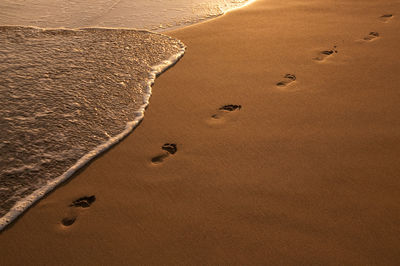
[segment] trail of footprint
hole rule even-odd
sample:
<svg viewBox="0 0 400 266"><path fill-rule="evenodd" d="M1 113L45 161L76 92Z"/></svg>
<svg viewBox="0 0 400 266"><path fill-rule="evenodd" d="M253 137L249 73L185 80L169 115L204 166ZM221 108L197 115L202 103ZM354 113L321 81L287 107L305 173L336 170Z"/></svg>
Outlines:
<svg viewBox="0 0 400 266"><path fill-rule="evenodd" d="M380 20L385 23L389 22L393 17L393 15L391 14L385 14L381 16L380 15L379 20Z"/></svg>
<svg viewBox="0 0 400 266"><path fill-rule="evenodd" d="M228 104L230 105L225 105L219 108L217 113L213 115L212 116L213 119L219 119L223 117L226 113L230 113L231 112L240 110L243 107L240 105Z"/></svg>
<svg viewBox="0 0 400 266"><path fill-rule="evenodd" d="M171 155L175 154L177 151L177 144L173 143L165 143L161 148L164 152L161 154L156 156L151 159L152 163L156 163L155 164L163 162L165 159Z"/></svg>
<svg viewBox="0 0 400 266"><path fill-rule="evenodd" d="M365 41L370 41L374 40L380 36L378 32L370 32L368 35L363 38Z"/></svg>
<svg viewBox="0 0 400 266"><path fill-rule="evenodd" d="M69 206L69 207L80 208L87 208L91 206L96 200L96 198L93 194L92 196L86 196L79 198L71 203ZM68 227L74 224L78 217L76 210L69 210L70 214L65 217L61 220L61 224L66 227Z"/></svg>
<svg viewBox="0 0 400 266"><path fill-rule="evenodd" d="M312 60L319 61L323 61L327 59L329 57L330 57L336 53L338 53L337 46L333 46L333 48L328 50L324 50L320 52L319 52L318 56L317 56Z"/></svg>
<svg viewBox="0 0 400 266"><path fill-rule="evenodd" d="M296 76L293 74L287 74L284 76L284 80L277 83L276 85L279 87L285 87L294 82L295 80L296 82Z"/></svg>

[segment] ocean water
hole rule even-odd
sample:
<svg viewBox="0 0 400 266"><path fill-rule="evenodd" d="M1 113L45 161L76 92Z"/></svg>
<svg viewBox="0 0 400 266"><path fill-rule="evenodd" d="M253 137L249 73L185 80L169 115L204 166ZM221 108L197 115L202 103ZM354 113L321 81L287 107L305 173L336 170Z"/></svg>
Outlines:
<svg viewBox="0 0 400 266"><path fill-rule="evenodd" d="M2 0L0 3L0 25L27 25L45 28L55 28L108 27L146 29L154 31L162 31L171 28L196 23L202 20L218 16L231 9L241 6L249 0Z"/></svg>
<svg viewBox="0 0 400 266"><path fill-rule="evenodd" d="M162 34L149 31L160 31L201 21L221 14L248 1L242 0L173 0L158 1L112 0L53 0L1 0L0 5L0 193L0 231L36 201L72 175L76 170L126 136L142 120L151 95L151 87L157 75L179 60L185 50L185 45L180 41Z"/></svg>

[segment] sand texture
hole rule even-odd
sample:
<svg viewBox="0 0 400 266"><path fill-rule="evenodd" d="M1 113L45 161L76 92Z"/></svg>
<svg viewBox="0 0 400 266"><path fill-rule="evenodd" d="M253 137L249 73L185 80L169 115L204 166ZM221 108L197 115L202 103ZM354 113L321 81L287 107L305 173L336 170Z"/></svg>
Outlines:
<svg viewBox="0 0 400 266"><path fill-rule="evenodd" d="M0 235L0 265L9 265L311 265L398 265L400 261L400 195L400 51L400 2L395 0L287 0L283 1L259 0L249 6L229 13L220 18L168 33L187 44L187 53L176 65L158 78L143 122L128 138L92 163L71 180L34 206Z"/></svg>

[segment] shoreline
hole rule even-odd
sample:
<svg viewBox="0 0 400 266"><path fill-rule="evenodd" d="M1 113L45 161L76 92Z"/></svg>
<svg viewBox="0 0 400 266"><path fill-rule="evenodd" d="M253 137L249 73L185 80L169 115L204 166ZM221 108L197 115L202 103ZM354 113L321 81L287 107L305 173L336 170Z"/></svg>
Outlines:
<svg viewBox="0 0 400 266"><path fill-rule="evenodd" d="M149 104L152 91L152 87L157 77L170 68L175 65L184 54L186 48L184 44L178 40L182 50L178 53L169 57L169 58L152 67L152 71L148 75L147 85L145 93L143 96L143 105L136 111L134 120L128 122L123 130L119 134L114 136L107 141L100 144L80 158L61 175L53 179L48 181L46 185L39 188L34 191L29 195L16 202L16 203L4 216L0 217L0 232L16 220L20 215L29 210L29 208L53 191L59 186L70 178L73 178L80 169L90 164L90 162L120 142L126 137L133 132L136 127L139 126L144 117L145 110ZM33 28L45 31L50 29L42 29L38 27L31 27L17 26L24 28ZM96 29L100 29L98 28L82 28L74 30ZM161 34L155 32L145 31L154 34Z"/></svg>
<svg viewBox="0 0 400 266"><path fill-rule="evenodd" d="M11 207L6 214L0 217L0 232L34 204L72 176L81 168L87 165L92 160L124 139L129 134L133 131L135 127L139 125L144 116L144 112L148 105L151 94L151 89L156 77L177 63L183 55L186 48L183 43L168 36L159 33L151 32L147 30L123 30L119 29L119 31L145 32L154 36L162 36L167 39L176 41L180 51L152 66L147 74L149 76L144 80L146 85L144 91L144 95L140 95L143 99L143 103L134 113L134 118L126 123L125 128L121 129L121 132L96 146L93 150L88 150L83 156L77 159L75 163L66 169L61 175L57 176L50 180L44 185L35 190L30 194L15 202L14 206ZM108 32L115 29L93 28L69 29L45 29L37 27L19 26L0 26L0 28L9 28L12 30L34 30L39 32L60 31L69 31L67 32L95 30L98 31L104 30ZM20 195L14 195L14 197L18 197ZM9 201L10 197L5 199Z"/></svg>
<svg viewBox="0 0 400 266"><path fill-rule="evenodd" d="M394 237L400 206L397 195L400 146L398 142L398 101L397 91L400 81L396 74L400 68L396 52L398 23L396 15L391 20L381 21L380 16L389 12L397 15L400 6L392 1L364 1L362 10L356 1L319 1L303 4L292 1L276 3L260 0L249 6L232 11L218 18L163 34L179 39L188 47L180 62L157 78L146 117L134 133L93 161L81 172L39 202L12 225L1 233L0 246L2 261L7 265L26 263L83 264L130 262L141 264L311 264L364 264L373 263L395 265L400 259L396 251L399 241ZM166 143L177 143L177 153L169 154L161 163L153 164L151 159L166 152L160 149ZM96 201L88 208L68 207L75 199L96 194ZM77 220L70 226L61 225L61 219L74 216ZM226 111L218 109L228 104L241 106L240 110ZM364 40L372 31L381 33L377 39Z"/></svg>

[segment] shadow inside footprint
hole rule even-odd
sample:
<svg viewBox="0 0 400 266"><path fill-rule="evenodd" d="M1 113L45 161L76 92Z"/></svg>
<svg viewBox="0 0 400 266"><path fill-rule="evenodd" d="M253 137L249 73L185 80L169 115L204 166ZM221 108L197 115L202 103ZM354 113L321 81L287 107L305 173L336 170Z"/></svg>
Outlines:
<svg viewBox="0 0 400 266"><path fill-rule="evenodd" d="M365 41L371 41L379 37L380 36L378 32L370 32L369 35L363 38Z"/></svg>
<svg viewBox="0 0 400 266"><path fill-rule="evenodd" d="M394 17L393 16L392 14L385 14L383 15L379 18L379 19L384 22L387 22Z"/></svg>
<svg viewBox="0 0 400 266"><path fill-rule="evenodd" d="M242 107L241 105L237 105L229 104L230 105L225 105L221 107L217 110L220 112L211 116L212 118L217 119L221 118L221 117L223 113L236 111L241 109Z"/></svg>
<svg viewBox="0 0 400 266"><path fill-rule="evenodd" d="M160 163L164 161L169 155L172 155L176 153L177 151L177 144L173 143L165 143L161 148L161 149L166 152L162 154L156 156L151 159L152 163Z"/></svg>
<svg viewBox="0 0 400 266"><path fill-rule="evenodd" d="M236 105L228 104L230 105L225 105L219 108L219 110L229 111L229 112L237 110L240 110L241 109L241 105Z"/></svg>
<svg viewBox="0 0 400 266"><path fill-rule="evenodd" d="M91 206L91 204L95 202L96 198L93 194L92 196L85 196L78 199L73 202L70 206L73 207L78 207L87 208Z"/></svg>
<svg viewBox="0 0 400 266"><path fill-rule="evenodd" d="M63 225L67 227L72 225L76 220L77 217L73 216L74 217L69 217L63 218L61 222L62 224Z"/></svg>
<svg viewBox="0 0 400 266"><path fill-rule="evenodd" d="M336 53L338 53L337 46L334 46L333 48L329 50L325 50L321 51L317 57L313 58L314 60L318 61L322 61Z"/></svg>
<svg viewBox="0 0 400 266"><path fill-rule="evenodd" d="M284 76L285 80L279 82L275 85L282 87L282 86L286 86L295 81L296 80L296 76L293 74L287 74Z"/></svg>
<svg viewBox="0 0 400 266"><path fill-rule="evenodd" d="M164 150L166 151L170 154L175 154L177 151L177 145L173 143L167 143L165 144L161 147L163 151Z"/></svg>

